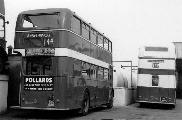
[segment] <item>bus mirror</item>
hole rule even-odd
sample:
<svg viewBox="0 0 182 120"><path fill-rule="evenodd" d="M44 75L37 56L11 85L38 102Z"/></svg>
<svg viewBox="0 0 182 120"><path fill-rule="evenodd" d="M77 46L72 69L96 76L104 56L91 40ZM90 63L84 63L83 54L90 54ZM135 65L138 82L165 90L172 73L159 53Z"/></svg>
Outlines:
<svg viewBox="0 0 182 120"><path fill-rule="evenodd" d="M122 68L123 68L122 64L121 67Z"/></svg>
<svg viewBox="0 0 182 120"><path fill-rule="evenodd" d="M116 70L112 70L115 72L116 72Z"/></svg>

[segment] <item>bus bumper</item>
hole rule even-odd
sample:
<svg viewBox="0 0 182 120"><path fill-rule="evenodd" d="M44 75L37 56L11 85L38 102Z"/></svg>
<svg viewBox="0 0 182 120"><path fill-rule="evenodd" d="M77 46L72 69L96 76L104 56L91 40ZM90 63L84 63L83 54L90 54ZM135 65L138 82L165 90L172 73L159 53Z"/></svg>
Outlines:
<svg viewBox="0 0 182 120"><path fill-rule="evenodd" d="M153 103L168 104L176 104L176 95L175 88L167 88L151 87L138 87L137 90L137 97L136 102L141 103L143 102L148 103Z"/></svg>
<svg viewBox="0 0 182 120"><path fill-rule="evenodd" d="M59 111L60 110L64 111L67 110L71 110L68 108L63 109L57 108L42 108L32 107L28 107L14 106L10 106L10 108L15 109L21 109L34 110L48 110Z"/></svg>

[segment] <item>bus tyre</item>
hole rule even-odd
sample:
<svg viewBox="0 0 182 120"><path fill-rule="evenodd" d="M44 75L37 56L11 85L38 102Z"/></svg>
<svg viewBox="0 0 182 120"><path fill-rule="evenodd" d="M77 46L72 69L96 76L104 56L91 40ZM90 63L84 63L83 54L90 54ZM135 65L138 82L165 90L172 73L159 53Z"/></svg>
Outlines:
<svg viewBox="0 0 182 120"><path fill-rule="evenodd" d="M0 59L0 73L4 72L3 71L4 66L3 63L1 56Z"/></svg>
<svg viewBox="0 0 182 120"><path fill-rule="evenodd" d="M113 107L113 91L110 96L109 101L107 105L107 109L108 107L109 109Z"/></svg>
<svg viewBox="0 0 182 120"><path fill-rule="evenodd" d="M171 107L173 110L175 108L175 104L172 104Z"/></svg>
<svg viewBox="0 0 182 120"><path fill-rule="evenodd" d="M81 112L80 110L81 115L85 116L86 115L87 115L89 111L89 107L90 101L89 100L89 96L88 92L85 92L82 102L81 107Z"/></svg>
<svg viewBox="0 0 182 120"><path fill-rule="evenodd" d="M145 107L145 103L141 103L143 102L139 103L140 107L141 108Z"/></svg>

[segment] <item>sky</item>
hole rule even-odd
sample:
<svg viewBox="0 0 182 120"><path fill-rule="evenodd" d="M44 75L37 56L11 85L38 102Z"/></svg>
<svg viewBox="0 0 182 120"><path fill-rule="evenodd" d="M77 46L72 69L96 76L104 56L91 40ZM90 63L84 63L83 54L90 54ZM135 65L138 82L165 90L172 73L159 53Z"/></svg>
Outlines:
<svg viewBox="0 0 182 120"><path fill-rule="evenodd" d="M103 33L112 41L113 45L113 60L130 60L134 61L134 65L137 65L138 53L139 47L148 45L152 45L163 46L171 44L175 41L182 41L182 0L13 0L5 0L6 16L6 20L11 23L7 26L7 32L6 36L7 42L7 46L12 45L13 47L13 42L15 30L15 26L17 15L21 12L27 10L35 9L52 8L69 8L82 18L93 26L102 33Z"/></svg>

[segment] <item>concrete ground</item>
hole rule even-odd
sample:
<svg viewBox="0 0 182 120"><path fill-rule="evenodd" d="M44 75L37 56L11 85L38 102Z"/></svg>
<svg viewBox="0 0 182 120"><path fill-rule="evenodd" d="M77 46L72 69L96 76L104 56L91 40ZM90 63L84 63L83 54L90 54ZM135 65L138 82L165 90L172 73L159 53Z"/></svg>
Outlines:
<svg viewBox="0 0 182 120"><path fill-rule="evenodd" d="M108 120L182 120L182 99L178 99L177 102L177 103L175 108L171 108L171 106L161 105L155 104L153 105L147 104L144 106L140 107L139 104L136 103L128 106L120 107L115 107L111 109L102 108L98 108L90 110L90 113L86 116L81 116L76 113L76 111L28 111L22 110L24 111L11 110L7 113L2 115L0 115L0 120L51 120L55 119L58 120L62 119L77 120L99 120L103 119Z"/></svg>

